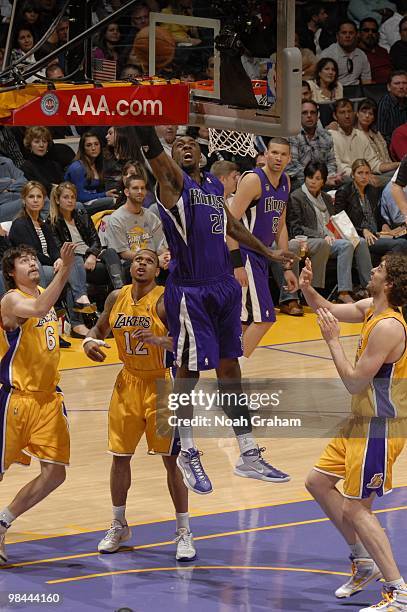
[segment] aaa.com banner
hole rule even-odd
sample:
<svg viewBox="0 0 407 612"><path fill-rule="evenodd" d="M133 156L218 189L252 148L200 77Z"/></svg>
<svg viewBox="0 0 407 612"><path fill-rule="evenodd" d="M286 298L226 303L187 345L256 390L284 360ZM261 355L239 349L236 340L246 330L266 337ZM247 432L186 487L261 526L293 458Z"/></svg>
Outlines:
<svg viewBox="0 0 407 612"><path fill-rule="evenodd" d="M11 121L13 125L145 125L174 124L187 124L189 115L189 90L188 85L180 84L172 85L147 85L106 88L63 90L48 91L21 107L13 111Z"/></svg>

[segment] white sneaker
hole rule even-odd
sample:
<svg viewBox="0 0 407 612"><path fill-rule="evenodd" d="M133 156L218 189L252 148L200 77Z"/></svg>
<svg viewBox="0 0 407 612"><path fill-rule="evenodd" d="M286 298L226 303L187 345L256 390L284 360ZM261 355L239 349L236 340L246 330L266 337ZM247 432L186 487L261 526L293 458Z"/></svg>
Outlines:
<svg viewBox="0 0 407 612"><path fill-rule="evenodd" d="M196 557L196 551L193 540L193 534L185 528L181 528L177 530L176 535L175 541L177 545L176 552L176 561L193 561Z"/></svg>
<svg viewBox="0 0 407 612"><path fill-rule="evenodd" d="M117 520L113 520L111 528L107 532L103 539L99 542L98 547L98 551L102 553L113 553L117 551L122 543L128 541L131 537L131 531L127 524L123 525Z"/></svg>
<svg viewBox="0 0 407 612"><path fill-rule="evenodd" d="M383 598L379 603L366 608L360 609L360 612L375 612L379 611L392 612L407 612L407 590L402 590L394 589L396 590L388 591L384 590L382 594Z"/></svg>
<svg viewBox="0 0 407 612"><path fill-rule="evenodd" d="M377 580L382 577L381 573L375 562L369 558L351 558L352 564L352 575L349 580L335 591L335 596L338 598L347 598L362 590L367 584L373 580Z"/></svg>
<svg viewBox="0 0 407 612"><path fill-rule="evenodd" d="M4 565L7 564L8 558L5 549L5 542L6 530L2 531L0 531L0 565Z"/></svg>

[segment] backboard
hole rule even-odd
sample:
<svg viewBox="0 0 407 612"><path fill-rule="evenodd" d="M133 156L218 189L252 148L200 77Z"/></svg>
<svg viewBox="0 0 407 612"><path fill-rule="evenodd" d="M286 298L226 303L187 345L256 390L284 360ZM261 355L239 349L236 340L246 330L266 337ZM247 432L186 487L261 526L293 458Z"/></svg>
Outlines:
<svg viewBox="0 0 407 612"><path fill-rule="evenodd" d="M297 134L300 129L302 63L300 51L294 47L295 0L276 0L276 13L268 15L267 35L272 41L270 46L263 51L259 42L255 26L261 24L260 6L265 4L250 0L233 1L229 0L185 0L185 7L191 6L190 14L150 13L149 64L149 74L155 74L155 36L156 26L163 26L178 34L186 33L193 40L199 37L200 45L188 44L188 38L177 43L177 57L184 61L186 67L195 64L199 53L204 53L213 65L213 79L207 79L197 83L191 90L189 124L213 128L253 133L268 136L285 136ZM248 75L252 66L258 89L253 90ZM233 52L240 44L249 49L247 53ZM273 62L269 54L274 49ZM262 95L253 95L260 91ZM245 71L241 62L245 63Z"/></svg>

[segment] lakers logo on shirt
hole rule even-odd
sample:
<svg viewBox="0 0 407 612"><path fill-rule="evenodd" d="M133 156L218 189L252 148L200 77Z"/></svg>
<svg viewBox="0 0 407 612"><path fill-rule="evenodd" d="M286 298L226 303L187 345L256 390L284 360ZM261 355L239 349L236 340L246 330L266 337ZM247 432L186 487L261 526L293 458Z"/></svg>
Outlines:
<svg viewBox="0 0 407 612"><path fill-rule="evenodd" d="M369 483L365 486L370 489L378 489L382 487L383 483L383 473L376 473L371 479Z"/></svg>

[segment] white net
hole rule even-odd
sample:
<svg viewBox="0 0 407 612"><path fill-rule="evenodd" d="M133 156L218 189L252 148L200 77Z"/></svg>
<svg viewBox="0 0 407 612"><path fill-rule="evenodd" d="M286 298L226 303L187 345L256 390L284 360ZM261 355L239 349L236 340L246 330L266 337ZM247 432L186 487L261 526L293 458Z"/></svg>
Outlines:
<svg viewBox="0 0 407 612"><path fill-rule="evenodd" d="M244 156L249 155L254 158L258 153L254 145L255 135L250 133L232 131L209 128L209 155L216 151L225 151Z"/></svg>

